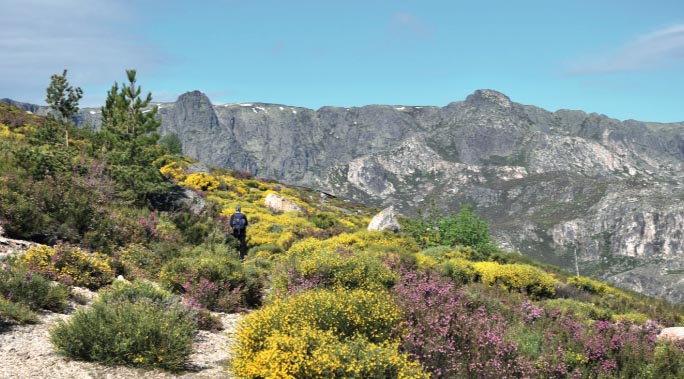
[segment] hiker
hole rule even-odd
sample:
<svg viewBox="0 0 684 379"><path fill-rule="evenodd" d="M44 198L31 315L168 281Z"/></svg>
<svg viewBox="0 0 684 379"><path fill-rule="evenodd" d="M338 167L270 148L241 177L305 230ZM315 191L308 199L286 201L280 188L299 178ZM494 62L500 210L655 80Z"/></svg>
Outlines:
<svg viewBox="0 0 684 379"><path fill-rule="evenodd" d="M247 217L241 212L241 206L237 205L235 209L235 213L231 216L230 221L230 225L232 229L232 235L240 241L239 251L240 259L244 260L246 253L246 228L248 225Z"/></svg>

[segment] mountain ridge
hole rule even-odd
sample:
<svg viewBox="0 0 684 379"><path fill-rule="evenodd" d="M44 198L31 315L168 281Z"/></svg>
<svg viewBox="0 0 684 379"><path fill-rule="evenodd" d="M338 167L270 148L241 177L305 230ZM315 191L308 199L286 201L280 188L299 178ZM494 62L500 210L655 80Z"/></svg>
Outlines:
<svg viewBox="0 0 684 379"><path fill-rule="evenodd" d="M469 203L489 222L502 246L574 271L576 259L581 271L638 291L679 302L684 301L684 275L672 273L684 268L679 262L684 241L684 207L679 203L684 197L684 123L653 123L630 120L622 121L599 114L573 110L548 111L535 106L515 103L507 95L491 90L478 90L462 101L451 102L445 106L371 105L360 107L322 107L317 110L267 103L212 104L208 97L197 90L181 95L176 103L160 103L161 135L176 134L183 143L183 153L207 164L234 169L298 185L311 186L342 197L380 206L394 205L406 215L428 206L432 198L443 209L454 209ZM98 126L98 110L85 108L75 117L76 124Z"/></svg>

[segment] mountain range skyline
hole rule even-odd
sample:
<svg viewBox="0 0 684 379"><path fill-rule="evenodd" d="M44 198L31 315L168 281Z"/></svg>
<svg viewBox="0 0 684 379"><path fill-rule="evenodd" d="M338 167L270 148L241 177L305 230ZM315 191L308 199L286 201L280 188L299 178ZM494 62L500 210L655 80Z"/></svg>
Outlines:
<svg viewBox="0 0 684 379"><path fill-rule="evenodd" d="M152 92L155 101L171 102L189 89L199 88L217 103L263 103L290 104L315 109L325 105L348 107L376 104L446 105L481 88L493 88L525 104L533 104L552 111L567 108L599 113L622 120L631 119L664 122L682 122L680 87L684 87L684 23L681 3L672 0L604 2L579 1L561 4L538 1L470 3L436 1L364 2L264 1L245 3L230 1L206 1L201 6L178 1L150 2L70 0L66 2L9 0L3 3L0 72L0 96L35 104L43 104L50 75L69 69L69 82L84 89L83 107L100 106L113 82L125 80L124 69L137 69L143 90Z"/></svg>

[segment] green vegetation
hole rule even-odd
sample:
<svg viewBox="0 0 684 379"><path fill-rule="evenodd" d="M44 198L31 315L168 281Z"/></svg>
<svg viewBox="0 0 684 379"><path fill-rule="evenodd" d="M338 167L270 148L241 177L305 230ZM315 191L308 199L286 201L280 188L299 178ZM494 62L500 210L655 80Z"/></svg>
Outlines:
<svg viewBox="0 0 684 379"><path fill-rule="evenodd" d="M100 361L109 364L120 364L144 367L157 367L174 371L178 371L184 368L192 351L192 344L196 326L188 310L168 293L144 284L133 283L116 285L106 292L89 308L78 310L67 322L61 321L51 332L51 340L57 349L69 356L80 359Z"/></svg>
<svg viewBox="0 0 684 379"><path fill-rule="evenodd" d="M404 228L422 247L441 246L460 246L476 248L479 253L487 254L493 250L493 242L489 234L488 224L483 220L468 206L462 207L457 214L443 216L433 203L427 213L420 211L416 218L404 220Z"/></svg>
<svg viewBox="0 0 684 379"><path fill-rule="evenodd" d="M74 88L70 85L66 79L67 70L65 68L62 75L52 75L50 84L46 91L47 94L46 99L47 104L60 115L65 131L65 146L69 147L69 129L72 127L68 121L78 110L78 102L82 97L83 92L80 87Z"/></svg>
<svg viewBox="0 0 684 379"><path fill-rule="evenodd" d="M684 324L684 308L614 287L587 277L579 277L521 255L501 252L490 237L488 225L468 206L445 214L433 206L417 217L402 221L402 233L366 231L372 210L336 199L322 201L318 193L224 169L201 173L188 173L192 159L176 155L182 148L172 136L159 141L151 95L142 98L134 70L128 70L126 85L114 84L106 99L103 129L97 132L73 128L66 118L37 117L0 104L0 222L8 235L41 243L21 256L0 263L0 327L39 321L39 310L65 311L70 286L83 286L99 291L99 298L89 307L83 307L51 331L52 342L59 351L71 357L107 363L185 371L196 330L221 328L213 311L248 313L241 320L230 370L239 378L502 378L681 378L684 346L655 340L660 328ZM249 218L247 258L240 262L227 222L237 204ZM264 205L264 198L274 192L300 205L302 212L274 213ZM189 191L204 205L190 209L181 199ZM68 145L61 137L65 128L70 132ZM113 279L120 274L132 282Z"/></svg>

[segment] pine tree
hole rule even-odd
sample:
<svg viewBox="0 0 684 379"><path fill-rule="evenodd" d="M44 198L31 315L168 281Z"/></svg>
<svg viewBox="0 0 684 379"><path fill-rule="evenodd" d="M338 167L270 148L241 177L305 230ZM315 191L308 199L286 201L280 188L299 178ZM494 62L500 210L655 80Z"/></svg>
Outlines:
<svg viewBox="0 0 684 379"><path fill-rule="evenodd" d="M149 108L153 96L149 92L145 98L141 97L141 87L136 85L136 70L126 70L128 82L120 86L116 81L107 95L105 105L101 108L103 122L101 132L104 142L103 151L105 155L110 176L118 183L122 196L130 198L139 203L149 200L154 194L164 188L163 179L157 168L153 166L153 161L163 153L163 148L156 144L159 138L157 130L161 123L156 117L158 107Z"/></svg>
<svg viewBox="0 0 684 379"><path fill-rule="evenodd" d="M102 127L109 145L106 147L116 150L128 150L130 160L135 160L140 147L155 144L159 137L156 132L161 122L155 118L159 108L155 106L150 109L147 109L153 97L149 91L145 99L141 98L141 87L136 85L136 70L125 70L129 83L120 87L116 81L108 93L105 105L102 109Z"/></svg>
<svg viewBox="0 0 684 379"><path fill-rule="evenodd" d="M52 109L58 112L65 129L65 146L69 147L69 137L70 117L74 115L78 110L78 103L82 96L83 92L80 87L73 88L68 82L66 78L67 72L65 68L62 75L55 74L51 76L51 82L49 86L46 90L47 94L46 101Z"/></svg>

